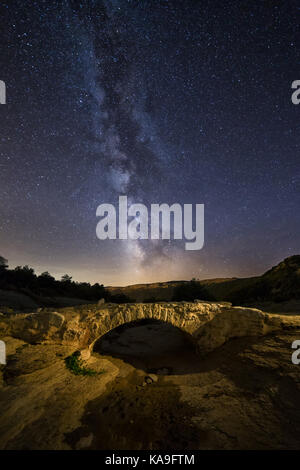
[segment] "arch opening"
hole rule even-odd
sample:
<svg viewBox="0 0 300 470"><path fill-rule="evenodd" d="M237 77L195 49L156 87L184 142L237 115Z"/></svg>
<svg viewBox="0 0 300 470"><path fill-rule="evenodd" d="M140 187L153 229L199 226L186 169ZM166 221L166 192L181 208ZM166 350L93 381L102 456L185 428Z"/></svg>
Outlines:
<svg viewBox="0 0 300 470"><path fill-rule="evenodd" d="M103 355L118 358L147 373L154 373L160 375L176 375L194 372L199 360L197 353L195 344L192 336L169 323L160 320L150 319L143 319L123 324L111 330L94 342L93 352Z"/></svg>

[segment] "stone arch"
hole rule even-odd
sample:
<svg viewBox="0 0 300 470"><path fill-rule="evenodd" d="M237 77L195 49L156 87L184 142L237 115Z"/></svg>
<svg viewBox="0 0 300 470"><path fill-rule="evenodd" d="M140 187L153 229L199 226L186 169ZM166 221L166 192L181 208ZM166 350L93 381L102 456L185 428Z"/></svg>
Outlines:
<svg viewBox="0 0 300 470"><path fill-rule="evenodd" d="M93 338L88 347L91 353L92 352L95 344L102 337L108 333L123 325L138 324L143 321L146 320L157 322L162 322L171 325L180 330L189 338L191 342L195 343L195 339L191 330L185 322L181 312L175 310L173 306L170 308L166 308L165 302L160 309L156 307L160 304L124 304L127 306L118 305L117 311L109 314L109 321L104 322L105 326L101 328L97 335ZM128 308L129 305L133 307Z"/></svg>
<svg viewBox="0 0 300 470"><path fill-rule="evenodd" d="M35 313L9 316L0 316L0 332L2 337L10 335L31 343L41 342L45 341L72 345L82 351L90 353L96 340L119 325L142 319L155 319L169 323L192 336L197 343L198 351L202 353L207 353L219 347L232 337L265 335L285 328L299 330L300 326L300 316L287 316L266 313L254 308L242 307L233 307L229 302L204 302L199 300L192 302L167 302L149 303L85 305L77 309L71 308L62 309L58 312L46 310Z"/></svg>
<svg viewBox="0 0 300 470"><path fill-rule="evenodd" d="M139 358L139 351L134 353L135 348L141 349L145 352L140 352L145 357L150 355L151 345L155 344L157 347L156 353L162 349L166 354L167 350L170 353L185 345L186 350L192 350L195 354L197 351L197 343L194 337L189 333L168 321L155 319L157 318L142 318L124 323L111 329L106 333L94 340L89 349L89 356L95 352L106 355L106 354L119 357L126 357L129 362L131 357ZM136 345L136 339L140 343L141 338L135 328L140 327L147 327L142 331L143 345ZM111 337L111 334L116 334L116 338L125 334L119 346L114 346L114 342L115 336ZM122 344L125 339L126 349L124 350ZM153 328L153 330L148 330L148 327ZM110 343L102 342L102 340L107 341Z"/></svg>
<svg viewBox="0 0 300 470"><path fill-rule="evenodd" d="M124 324L146 319L152 319L166 322L180 329L192 337L200 354L205 354L219 347L231 338L249 335L258 335L265 334L274 328L266 324L267 314L256 309L237 307L232 307L230 303L206 302L197 301L193 302L170 302L129 304L105 304L88 314L81 324L82 328L79 335L78 345L83 352L83 356L88 357L93 349L95 342L108 332ZM65 338L67 339L68 329Z"/></svg>

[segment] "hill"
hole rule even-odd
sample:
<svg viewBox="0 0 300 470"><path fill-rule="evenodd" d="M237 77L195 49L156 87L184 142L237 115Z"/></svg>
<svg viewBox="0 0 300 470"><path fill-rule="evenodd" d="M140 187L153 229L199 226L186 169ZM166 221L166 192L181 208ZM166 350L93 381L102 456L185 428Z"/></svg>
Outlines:
<svg viewBox="0 0 300 470"><path fill-rule="evenodd" d="M124 295L135 301L142 302L180 300L191 300L190 293L194 294L196 298L204 300L230 301L235 305L245 305L261 307L270 307L269 310L276 311L276 304L280 304L279 308L288 311L300 310L300 255L295 255L285 259L281 262L260 276L245 278L221 278L204 280L182 281L174 281L146 284L139 284L122 287L110 287L105 288L113 295Z"/></svg>
<svg viewBox="0 0 300 470"><path fill-rule="evenodd" d="M196 299L214 301L228 301L235 305L254 307L273 312L300 312L300 255L294 255L283 260L260 276L245 278L220 278L188 281L184 280L130 285L124 287L104 286L99 284L79 283L75 282L66 274L61 281L57 281L47 272L37 276L32 268L26 266L8 270L6 266L0 266L0 307L4 306L19 310L31 310L41 306L52 307L59 307L97 302L102 297L109 302L121 303L128 302L143 302L176 301L192 301Z"/></svg>

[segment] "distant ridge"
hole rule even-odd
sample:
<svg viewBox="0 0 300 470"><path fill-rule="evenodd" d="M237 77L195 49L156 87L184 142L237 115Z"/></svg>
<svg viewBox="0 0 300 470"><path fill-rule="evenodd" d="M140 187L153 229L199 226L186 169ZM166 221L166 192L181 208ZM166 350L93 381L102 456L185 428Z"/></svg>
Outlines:
<svg viewBox="0 0 300 470"><path fill-rule="evenodd" d="M237 305L242 305L260 302L285 302L294 299L300 299L300 255L295 255L285 259L265 272L263 275L246 278L219 278L195 281L199 286L203 286L210 295L216 300L225 300ZM181 281L172 281L143 284L138 284L121 287L109 286L105 288L112 294L123 294L138 302L151 301L169 301L173 299L175 290L180 285L185 286L191 282L183 280Z"/></svg>

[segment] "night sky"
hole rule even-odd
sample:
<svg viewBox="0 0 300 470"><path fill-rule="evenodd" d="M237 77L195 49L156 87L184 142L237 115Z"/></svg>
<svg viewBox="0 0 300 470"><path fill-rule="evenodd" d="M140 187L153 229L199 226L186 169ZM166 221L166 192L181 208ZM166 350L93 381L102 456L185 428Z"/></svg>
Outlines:
<svg viewBox="0 0 300 470"><path fill-rule="evenodd" d="M118 285L179 279L259 275L287 256L299 253L300 208L300 107L291 104L292 82L300 78L299 1L167 1L139 0L37 1L11 0L1 2L0 77L7 86L7 105L0 105L0 254L8 259L10 267L29 263L39 273L46 270L59 279L66 272L76 280ZM201 251L184 251L184 241L101 241L96 238L96 207L102 203L115 203L123 193L133 202L154 203L205 203L205 245Z"/></svg>

